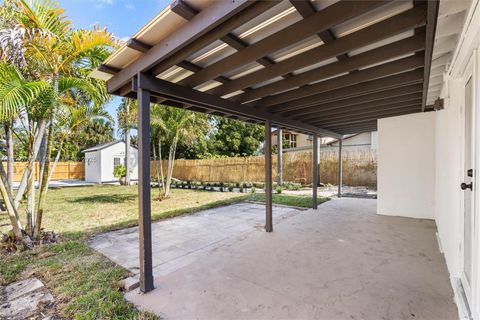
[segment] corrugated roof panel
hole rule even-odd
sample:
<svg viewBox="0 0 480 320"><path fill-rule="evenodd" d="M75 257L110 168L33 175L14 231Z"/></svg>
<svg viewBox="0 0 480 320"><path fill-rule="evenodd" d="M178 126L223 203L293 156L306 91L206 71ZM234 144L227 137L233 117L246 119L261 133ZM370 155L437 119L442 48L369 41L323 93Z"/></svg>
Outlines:
<svg viewBox="0 0 480 320"><path fill-rule="evenodd" d="M352 50L349 54L350 56L354 56L364 52L369 51L373 49L381 47L400 40L405 39L414 35L414 31L407 31L405 32L397 35L371 44L363 47L356 50Z"/></svg>
<svg viewBox="0 0 480 320"><path fill-rule="evenodd" d="M202 67L205 67L214 63L220 60L229 56L238 51L226 44L221 41L215 41L212 45L208 46L207 50L203 50L191 56L188 60Z"/></svg>
<svg viewBox="0 0 480 320"><path fill-rule="evenodd" d="M283 23L290 24L300 20L301 16L294 9L288 0L284 0L283 2L264 12L259 14L258 16L234 30L232 33L249 42L256 41L265 37L265 34L271 34L274 28L275 29L279 30L284 28L278 20L283 20ZM268 31L261 31L264 29L268 29ZM280 23L280 25L276 24Z"/></svg>
<svg viewBox="0 0 480 320"><path fill-rule="evenodd" d="M271 55L270 55L274 60L278 62L289 58L311 49L319 46L323 44L320 38L316 34L303 40L291 46L282 49L278 51Z"/></svg>
<svg viewBox="0 0 480 320"><path fill-rule="evenodd" d="M225 76L233 80L255 71L259 70L264 68L264 66L256 62L252 62L239 68L234 70L230 70L230 71L225 73Z"/></svg>
<svg viewBox="0 0 480 320"><path fill-rule="evenodd" d="M323 66L333 63L334 63L338 61L336 57L334 57L329 59L316 63L295 71L294 74L300 74L314 69Z"/></svg>
<svg viewBox="0 0 480 320"><path fill-rule="evenodd" d="M345 22L336 26L332 28L333 33L338 37L341 37L366 27L384 20L407 10L413 7L413 1L393 1L358 17Z"/></svg>

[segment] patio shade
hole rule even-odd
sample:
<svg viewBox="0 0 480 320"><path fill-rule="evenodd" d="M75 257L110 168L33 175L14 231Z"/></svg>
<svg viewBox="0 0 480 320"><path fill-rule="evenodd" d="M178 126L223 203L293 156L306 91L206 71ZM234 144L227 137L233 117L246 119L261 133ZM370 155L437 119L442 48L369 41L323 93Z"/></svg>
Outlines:
<svg viewBox="0 0 480 320"><path fill-rule="evenodd" d="M148 90L152 102L253 122L271 121L272 126L339 138L346 134L376 130L379 118L433 110L438 94L429 96L428 88L438 11L438 1L303 1L287 0L251 1L177 0L165 9L108 59L92 76L106 80L109 93L136 99L139 87Z"/></svg>

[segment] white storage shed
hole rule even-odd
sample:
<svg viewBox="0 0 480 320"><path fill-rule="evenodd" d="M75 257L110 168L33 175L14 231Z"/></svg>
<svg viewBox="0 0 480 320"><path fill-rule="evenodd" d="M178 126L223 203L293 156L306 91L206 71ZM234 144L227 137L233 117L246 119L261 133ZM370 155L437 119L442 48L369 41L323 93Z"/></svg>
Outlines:
<svg viewBox="0 0 480 320"><path fill-rule="evenodd" d="M85 156L85 182L102 183L117 182L118 178L114 177L113 172L116 165L125 164L125 148L126 150L125 142L121 140L115 141L103 144L84 150ZM131 180L138 180L138 149L131 145L130 160Z"/></svg>

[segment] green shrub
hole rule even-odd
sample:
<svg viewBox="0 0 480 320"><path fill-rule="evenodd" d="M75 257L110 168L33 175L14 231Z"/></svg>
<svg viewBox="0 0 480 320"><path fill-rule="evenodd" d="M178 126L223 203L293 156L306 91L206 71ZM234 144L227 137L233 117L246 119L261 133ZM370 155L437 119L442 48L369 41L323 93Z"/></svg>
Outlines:
<svg viewBox="0 0 480 320"><path fill-rule="evenodd" d="M244 185L240 186L239 191L241 193L245 192L244 191L244 187L242 186Z"/></svg>
<svg viewBox="0 0 480 320"><path fill-rule="evenodd" d="M256 189L254 185L251 189L251 193L256 193Z"/></svg>
<svg viewBox="0 0 480 320"><path fill-rule="evenodd" d="M231 193L232 192L234 187L233 186L229 186L228 189Z"/></svg>
<svg viewBox="0 0 480 320"><path fill-rule="evenodd" d="M114 167L114 171L113 173L116 178L122 178L126 176L126 167L123 165L117 165Z"/></svg>
<svg viewBox="0 0 480 320"><path fill-rule="evenodd" d="M281 186L277 186L275 189L277 194L281 194L282 192L282 187Z"/></svg>

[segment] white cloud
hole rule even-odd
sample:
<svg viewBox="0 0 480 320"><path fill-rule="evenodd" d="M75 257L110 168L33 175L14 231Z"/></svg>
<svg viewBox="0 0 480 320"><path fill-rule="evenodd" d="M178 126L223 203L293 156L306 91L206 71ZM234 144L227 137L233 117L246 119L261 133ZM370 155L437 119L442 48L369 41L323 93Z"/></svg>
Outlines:
<svg viewBox="0 0 480 320"><path fill-rule="evenodd" d="M91 0L96 8L102 8L107 5L112 5L114 4L114 0Z"/></svg>

